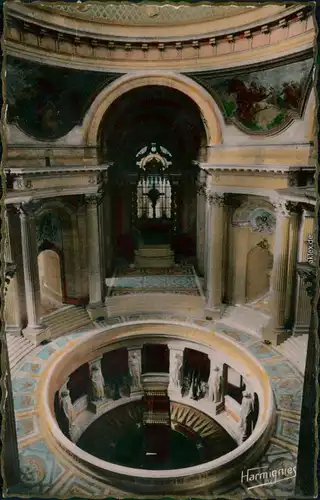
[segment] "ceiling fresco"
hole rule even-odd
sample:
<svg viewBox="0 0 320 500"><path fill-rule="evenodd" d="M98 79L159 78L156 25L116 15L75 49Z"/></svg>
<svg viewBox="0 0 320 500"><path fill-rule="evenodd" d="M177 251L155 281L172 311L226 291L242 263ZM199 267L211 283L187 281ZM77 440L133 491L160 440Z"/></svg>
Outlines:
<svg viewBox="0 0 320 500"><path fill-rule="evenodd" d="M222 79L212 74L190 75L208 90L218 102L224 113L226 119L239 125L250 133L265 133L278 130L286 125L292 118L301 116L312 78L312 72L314 60L311 58L304 60L268 69L243 72Z"/></svg>
<svg viewBox="0 0 320 500"><path fill-rule="evenodd" d="M8 56L6 67L6 97L8 105L7 119L10 123L14 123L27 134L41 140L53 140L64 136L75 126L81 124L86 111L101 90L120 76L119 74L98 72L81 71L30 63ZM234 123L248 133L261 134L275 133L285 127L293 119L301 116L311 85L313 69L313 58L303 60L268 69L236 72L226 77L220 77L219 73L207 72L189 75L210 92L222 110L226 121Z"/></svg>

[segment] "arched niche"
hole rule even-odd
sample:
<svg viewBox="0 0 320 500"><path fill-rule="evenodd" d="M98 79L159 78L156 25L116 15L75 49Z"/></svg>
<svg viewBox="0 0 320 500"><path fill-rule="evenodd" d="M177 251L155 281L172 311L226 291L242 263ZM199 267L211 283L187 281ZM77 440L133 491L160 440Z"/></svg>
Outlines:
<svg viewBox="0 0 320 500"><path fill-rule="evenodd" d="M55 247L47 242L45 242L42 246L38 255L38 264L40 287L40 295L42 307L45 309L55 309L61 306L65 298L65 288L64 277L61 254Z"/></svg>
<svg viewBox="0 0 320 500"><path fill-rule="evenodd" d="M268 248L257 245L249 251L247 258L246 277L246 293L245 291L246 302L252 302L268 293L270 286L270 278L273 261L273 257Z"/></svg>

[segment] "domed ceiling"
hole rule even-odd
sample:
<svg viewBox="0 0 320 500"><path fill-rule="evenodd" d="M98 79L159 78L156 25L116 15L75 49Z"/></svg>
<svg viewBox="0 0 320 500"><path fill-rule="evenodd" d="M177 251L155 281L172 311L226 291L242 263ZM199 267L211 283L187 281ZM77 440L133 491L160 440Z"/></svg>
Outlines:
<svg viewBox="0 0 320 500"><path fill-rule="evenodd" d="M175 5L171 4L159 5L146 4L141 5L110 2L105 3L99 2L86 2L82 3L80 0L76 3L61 4L55 3L46 3L36 2L37 7L43 7L52 9L68 15L119 24L138 25L158 25L179 24L214 20L234 16L258 8L255 6L219 5Z"/></svg>

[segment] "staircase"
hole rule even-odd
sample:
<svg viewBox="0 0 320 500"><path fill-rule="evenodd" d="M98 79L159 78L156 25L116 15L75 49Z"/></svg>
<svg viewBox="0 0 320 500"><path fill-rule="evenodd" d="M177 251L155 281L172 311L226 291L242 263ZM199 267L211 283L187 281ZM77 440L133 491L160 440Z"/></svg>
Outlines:
<svg viewBox="0 0 320 500"><path fill-rule="evenodd" d="M204 299L202 296L177 294L173 293L139 293L124 296L112 296L107 298L105 303L107 311L107 317L124 316L129 316L135 314L146 313L150 314L155 313L169 315L182 313L184 315L193 317L203 317L204 303Z"/></svg>
<svg viewBox="0 0 320 500"><path fill-rule="evenodd" d="M307 349L308 339L309 338L308 334L304 334L296 337L295 336L291 336L280 345L276 349L285 357L304 375L305 370Z"/></svg>
<svg viewBox="0 0 320 500"><path fill-rule="evenodd" d="M92 323L88 314L85 308L71 305L62 308L42 318L44 324L49 330L49 334L48 338L52 339L57 338L61 336L81 328Z"/></svg>
<svg viewBox="0 0 320 500"><path fill-rule="evenodd" d="M135 251L135 266L139 268L169 268L174 266L174 254L169 244L164 244L162 245L142 245L139 249Z"/></svg>
<svg viewBox="0 0 320 500"><path fill-rule="evenodd" d="M12 371L24 357L28 355L31 351L35 349L35 345L28 340L22 336L18 336L12 335L7 333L6 335L8 350L10 370Z"/></svg>
<svg viewBox="0 0 320 500"><path fill-rule="evenodd" d="M230 327L247 332L261 339L263 336L263 332L264 328L268 325L270 319L269 315L257 310L244 306L229 306L226 310L223 316L219 322L218 321L219 325L225 325Z"/></svg>

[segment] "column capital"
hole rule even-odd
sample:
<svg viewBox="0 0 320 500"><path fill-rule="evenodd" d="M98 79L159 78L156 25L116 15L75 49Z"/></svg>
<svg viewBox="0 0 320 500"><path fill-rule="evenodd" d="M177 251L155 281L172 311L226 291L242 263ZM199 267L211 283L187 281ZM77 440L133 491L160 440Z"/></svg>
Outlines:
<svg viewBox="0 0 320 500"><path fill-rule="evenodd" d="M11 210L16 210L19 214L21 216L30 218L34 217L36 212L37 206L35 202L31 201L32 202L24 202L17 204L14 205L14 209Z"/></svg>
<svg viewBox="0 0 320 500"><path fill-rule="evenodd" d="M302 207L303 213L303 217L306 218L313 218L315 217L315 213L313 209L308 207Z"/></svg>
<svg viewBox="0 0 320 500"><path fill-rule="evenodd" d="M207 202L208 200L209 205L214 206L220 206L218 207L224 206L225 202L225 197L224 193L218 193L207 187L206 187L205 191Z"/></svg>
<svg viewBox="0 0 320 500"><path fill-rule="evenodd" d="M279 197L280 198L275 198L271 200L271 202L274 208L275 212L277 216L285 218L290 217L291 214L294 210L294 205L297 205L291 203L284 199Z"/></svg>
<svg viewBox="0 0 320 500"><path fill-rule="evenodd" d="M205 182L198 180L197 182L196 180L197 193L200 194L204 194L205 196L206 192L206 182Z"/></svg>

